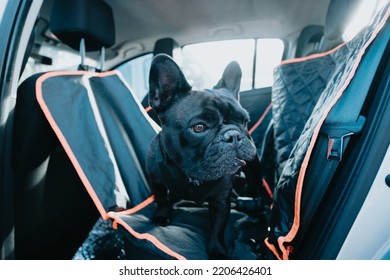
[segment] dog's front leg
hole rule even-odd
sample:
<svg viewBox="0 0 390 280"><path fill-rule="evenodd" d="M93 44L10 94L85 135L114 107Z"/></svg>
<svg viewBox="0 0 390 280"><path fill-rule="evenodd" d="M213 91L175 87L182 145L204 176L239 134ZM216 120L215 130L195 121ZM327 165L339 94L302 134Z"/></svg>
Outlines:
<svg viewBox="0 0 390 280"><path fill-rule="evenodd" d="M167 188L163 185L158 184L157 186L156 184L151 186L151 188L155 196L155 200L157 205L157 208L152 219L152 223L157 225L164 226L168 225L170 222L171 217L172 213L172 206L169 197L169 192Z"/></svg>
<svg viewBox="0 0 390 280"><path fill-rule="evenodd" d="M227 252L225 246L224 238L224 234L226 226L230 212L230 195L231 189L227 189L229 190L224 190L218 195L209 199L210 230L210 233L208 247L208 254L210 259L227 259L228 257Z"/></svg>

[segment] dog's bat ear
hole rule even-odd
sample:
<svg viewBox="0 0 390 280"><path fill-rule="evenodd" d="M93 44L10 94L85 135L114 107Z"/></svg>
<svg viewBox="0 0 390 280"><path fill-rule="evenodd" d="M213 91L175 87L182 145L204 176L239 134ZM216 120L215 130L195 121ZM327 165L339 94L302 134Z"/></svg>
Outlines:
<svg viewBox="0 0 390 280"><path fill-rule="evenodd" d="M153 59L150 71L149 80L149 105L158 113L165 111L175 99L188 93L191 89L191 87L188 83L184 75L177 64L173 60L170 56L163 54L159 54Z"/></svg>
<svg viewBox="0 0 390 280"><path fill-rule="evenodd" d="M232 92L234 96L238 99L238 95L240 88L242 73L241 69L239 65L236 61L231 61L226 67L223 73L222 77L214 88L214 89L225 88Z"/></svg>

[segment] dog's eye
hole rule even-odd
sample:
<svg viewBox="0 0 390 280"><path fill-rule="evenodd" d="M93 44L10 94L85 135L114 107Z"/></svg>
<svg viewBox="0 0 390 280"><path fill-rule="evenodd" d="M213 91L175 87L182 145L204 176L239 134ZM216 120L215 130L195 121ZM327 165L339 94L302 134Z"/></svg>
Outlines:
<svg viewBox="0 0 390 280"><path fill-rule="evenodd" d="M199 133L204 132L207 128L207 126L203 124L199 123L199 124L194 125L192 128L193 131L197 133Z"/></svg>

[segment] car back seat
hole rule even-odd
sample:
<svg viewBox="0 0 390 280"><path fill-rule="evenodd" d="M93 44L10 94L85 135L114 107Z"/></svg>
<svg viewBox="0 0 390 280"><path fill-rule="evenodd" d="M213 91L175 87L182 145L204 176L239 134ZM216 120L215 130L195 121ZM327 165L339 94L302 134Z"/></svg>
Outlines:
<svg viewBox="0 0 390 280"><path fill-rule="evenodd" d="M114 72L98 74L83 72L74 73L50 73L42 76L34 81L34 93L38 96L39 108L50 126L60 143L71 163L104 219L110 218L120 234L119 239L125 239L118 251L127 250L126 258L202 259L207 257L204 241L207 235L207 226L204 222L207 210L187 203L179 205L175 208L175 217L172 224L166 227L154 227L149 220L155 207L153 196L148 197L148 190L144 183L142 175L142 159L151 136L157 131L153 129L153 124L121 78ZM348 85L350 74L355 72L366 49L376 53L377 49L373 47L368 48L374 41L390 14L386 9L365 31L353 41L325 54L283 63L277 70L279 74L301 64L315 66L310 62L319 61L328 56L351 55L346 68L335 66L333 74L329 74L328 83L320 94L312 112L308 114L308 121L303 128L285 164L275 189L274 204L272 210L270 230L267 241L267 248L274 253L276 258L289 258L294 244L295 232L300 226L301 211L300 206L302 190L307 191L316 187L303 186L302 178L311 152L310 147L316 143L316 136L328 112L344 92L338 89ZM262 217L251 217L234 209L230 218L226 237L232 258L259 259L270 255L257 252L248 242L251 238L264 236L268 225ZM281 81L277 79L275 90L282 91L292 85L289 80L283 87ZM83 247L94 246L89 242L99 242L99 239L87 239ZM62 85L61 90L66 96L57 95L58 84ZM118 178L125 184L123 189L116 183ZM98 223L96 229L104 227L107 223ZM127 167L135 163L134 168L128 171ZM386 40L381 34L379 42ZM119 102L113 103L110 97ZM120 96L114 97L118 91ZM122 147L125 153L121 155ZM129 208L124 210L119 207Z"/></svg>
<svg viewBox="0 0 390 280"><path fill-rule="evenodd" d="M350 42L342 44L329 51L283 62L275 71L275 81L273 89L273 114L275 151L277 155L276 160L275 200L272 212L270 232L267 242L268 247L273 251L278 258L289 258L295 247L298 234L304 233L304 227L308 225L321 197L328 185L321 184L322 176L328 176L329 181L333 174L322 168L315 160L309 157L314 154L318 158L318 154L312 152L320 136L320 129L334 105L346 101L339 101L358 94L364 100L389 39L388 26L381 31L381 36L377 36L381 28L386 25L389 12L387 7L374 19L372 23ZM328 144L325 140L325 147L329 147L328 155L326 148L319 160L324 162L341 160L341 154L344 147L337 154L336 158L332 158L333 142ZM340 1L331 1L327 19L345 15L336 9ZM344 103L344 115L351 111ZM360 119L356 115L355 122L362 123ZM329 27L325 26L325 34ZM358 84L364 80L364 85ZM331 24L329 28L335 27ZM337 10L336 14L332 13Z"/></svg>
<svg viewBox="0 0 390 280"><path fill-rule="evenodd" d="M359 112L358 106L352 110L349 102L345 103L348 98L358 97L363 102L375 74L375 70L380 61L389 40L389 27L386 23L390 14L389 5L380 12L370 25L351 41L327 52L283 62L277 69L274 93L278 96L288 93L289 98L278 99L279 104L284 101L284 107L288 112L292 97L311 101L307 93L308 89L318 93L317 101L308 102L307 111L297 115L307 118L297 135L297 139L287 139L286 143L294 142L292 149L288 155L276 184L268 237L266 241L267 247L276 258L285 259L294 257L294 249L300 250L296 243L300 233L307 227L312 217L311 212L316 210L321 197L329 185L316 183L315 179L321 177L312 175L323 173L331 177L332 173L325 173L325 169L316 170L317 164L328 163L327 159L338 162L345 146L340 147L334 144L340 142L329 133L330 141L325 141L325 153L322 145L316 145L322 138L321 133L329 132L328 129L334 125L328 117L336 118L340 117L339 105L348 113L352 111ZM114 220L114 226L123 233L130 244L143 252L142 257L150 258L183 259L202 259L206 257L204 241L207 229L200 219L205 213L205 209L200 209L187 204L177 206L172 224L165 227L155 227L149 223L155 206L152 196L135 207L121 212L110 212L106 214ZM264 253L255 254L245 243L252 236L259 237L268 225L265 219L250 224L244 219L249 216L233 209L226 237L232 258L257 258L272 257ZM349 130L363 118L351 116L353 125L349 129L347 123L347 132L357 132L362 128ZM288 134L290 129L294 129L295 121L290 117L291 122L279 130ZM242 227L257 229L249 234ZM127 257L136 258L141 257L130 253ZM318 147L320 156L311 158L312 154L316 156ZM282 113L281 117L290 118ZM308 83L299 83L299 81L308 81ZM281 137L275 141L284 141ZM282 122L274 124L283 126Z"/></svg>
<svg viewBox="0 0 390 280"><path fill-rule="evenodd" d="M277 81L273 86L273 91L271 100L272 104L272 116L262 144L259 148L263 170L263 178L272 190L275 184L279 179L285 163L293 148L320 95L327 84L329 78L333 71L334 64L332 59L325 59L319 69L310 69L303 64L307 72L302 76L300 80L288 81L293 85L298 82L303 89L292 98L285 96L286 93L279 94L278 90L274 89L278 87ZM343 34L354 13L359 6L360 1L338 0L332 0L329 5L324 28L321 26L309 26L303 29L298 40L297 47L296 58L305 57L316 54L325 53L344 43ZM319 71L322 79L314 84L310 79L315 76ZM255 135L254 140L259 142L258 137L264 135ZM312 39L316 42L313 47ZM284 102L287 98L290 102ZM286 133L286 127L290 128Z"/></svg>

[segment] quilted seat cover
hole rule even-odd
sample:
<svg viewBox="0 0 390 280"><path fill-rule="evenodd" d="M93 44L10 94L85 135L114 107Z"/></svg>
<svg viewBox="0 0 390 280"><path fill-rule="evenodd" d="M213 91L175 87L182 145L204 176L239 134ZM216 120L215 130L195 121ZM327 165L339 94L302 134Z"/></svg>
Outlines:
<svg viewBox="0 0 390 280"><path fill-rule="evenodd" d="M319 58L294 63L286 63L276 69L272 95L274 130L274 142L276 154L276 159L277 165L276 176L278 179L295 145L321 94L327 86L332 88L332 84L327 84L335 72L337 63L333 54Z"/></svg>
<svg viewBox="0 0 390 280"><path fill-rule="evenodd" d="M293 249L294 241L300 226L301 211L305 210L301 204L301 198L304 188L313 188L317 186L304 186L306 169L314 146L320 131L321 127L332 108L344 94L350 94L347 87L352 83L356 71L369 48L373 44L378 34L386 23L389 16L389 4L373 20L371 24L364 29L351 41L343 44L328 52L314 55L303 58L285 61L275 69L274 74L275 81L272 94L273 110L274 132L277 167L276 172L279 178L274 191L274 205L272 209L271 225L269 234L266 243L278 258L287 259ZM381 39L385 48L388 41L388 31L385 39Z"/></svg>

